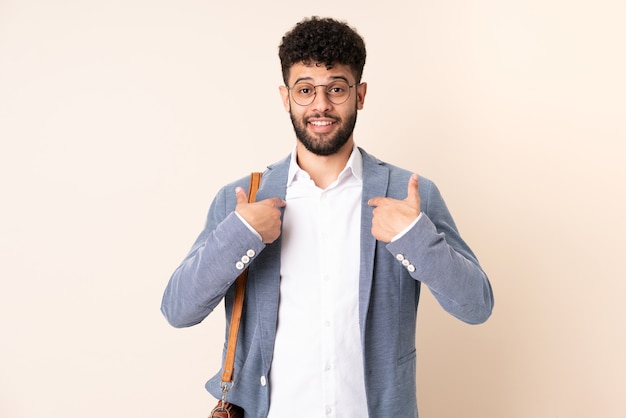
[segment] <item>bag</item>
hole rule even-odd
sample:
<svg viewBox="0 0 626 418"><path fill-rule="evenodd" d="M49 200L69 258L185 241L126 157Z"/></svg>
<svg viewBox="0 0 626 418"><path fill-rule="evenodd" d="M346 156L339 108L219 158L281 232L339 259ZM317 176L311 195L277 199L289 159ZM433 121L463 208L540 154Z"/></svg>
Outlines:
<svg viewBox="0 0 626 418"><path fill-rule="evenodd" d="M239 276L236 281L236 286L235 295L231 317L230 330L226 354L224 362L222 378L222 398L210 413L209 418L244 418L244 412L242 408L226 401L228 390L232 387L233 379L233 371L235 352L244 299L247 276L247 267ZM248 194L248 200L250 204L256 200L256 193L260 183L262 173L257 172L253 172L250 177L250 184Z"/></svg>
<svg viewBox="0 0 626 418"><path fill-rule="evenodd" d="M244 414L243 409L235 405L231 404L227 402L222 407L222 401L220 400L209 416L209 418L243 418Z"/></svg>

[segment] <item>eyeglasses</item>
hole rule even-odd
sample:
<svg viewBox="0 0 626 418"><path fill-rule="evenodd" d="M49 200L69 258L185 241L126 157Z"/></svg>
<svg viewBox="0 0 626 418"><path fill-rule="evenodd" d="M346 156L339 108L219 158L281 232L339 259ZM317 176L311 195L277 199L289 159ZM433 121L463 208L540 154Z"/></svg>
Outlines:
<svg viewBox="0 0 626 418"><path fill-rule="evenodd" d="M310 83L302 82L298 82L292 87L288 88L295 103L302 106L309 106L315 99L318 87L324 87L326 96L331 103L338 105L345 103L350 96L351 88L355 88L356 84L350 85L344 80L337 80L325 85L314 85Z"/></svg>

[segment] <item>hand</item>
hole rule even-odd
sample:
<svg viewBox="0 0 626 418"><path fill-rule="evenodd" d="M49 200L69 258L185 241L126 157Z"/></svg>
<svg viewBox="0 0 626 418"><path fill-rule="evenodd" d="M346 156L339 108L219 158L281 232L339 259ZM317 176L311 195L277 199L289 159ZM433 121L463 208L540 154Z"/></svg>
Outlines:
<svg viewBox="0 0 626 418"><path fill-rule="evenodd" d="M268 244L273 242L280 236L281 228L281 213L279 208L285 207L286 203L281 199L276 197L252 203L248 203L247 193L240 186L235 189L237 201L236 212L248 222L261 236L264 243Z"/></svg>
<svg viewBox="0 0 626 418"><path fill-rule="evenodd" d="M371 233L376 239L385 242L390 242L392 238L402 231L418 217L421 211L420 206L421 202L418 190L418 174L413 174L408 181L407 196L404 200L398 200L386 197L374 197L368 201L368 205L374 207Z"/></svg>

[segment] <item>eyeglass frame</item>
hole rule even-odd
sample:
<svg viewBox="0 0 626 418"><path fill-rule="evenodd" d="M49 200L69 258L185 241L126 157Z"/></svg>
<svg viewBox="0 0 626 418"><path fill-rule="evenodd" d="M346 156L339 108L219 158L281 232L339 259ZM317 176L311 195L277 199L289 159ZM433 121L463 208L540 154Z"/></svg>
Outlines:
<svg viewBox="0 0 626 418"><path fill-rule="evenodd" d="M298 81L292 87L286 86L290 96L296 104L303 107L311 105L315 100L317 96L317 87L327 87L338 81L342 81L348 84L348 94L345 100L339 103L335 103L328 94L326 88L324 91L328 100L335 105L340 105L346 103L349 99L351 95L351 89L358 87L361 83L356 82L350 86L347 80L340 78L341 79L334 80L327 84L314 85L308 82ZM310 102L306 104L300 104L294 97L292 92L299 83L312 86L313 92L312 98Z"/></svg>

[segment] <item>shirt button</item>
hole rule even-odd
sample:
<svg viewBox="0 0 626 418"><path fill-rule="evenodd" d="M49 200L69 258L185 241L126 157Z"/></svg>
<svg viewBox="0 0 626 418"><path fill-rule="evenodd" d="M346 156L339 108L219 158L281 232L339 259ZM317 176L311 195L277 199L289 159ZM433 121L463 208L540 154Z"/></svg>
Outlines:
<svg viewBox="0 0 626 418"><path fill-rule="evenodd" d="M240 261L239 260L236 264L236 268L239 270L242 270L244 267L244 263Z"/></svg>
<svg viewBox="0 0 626 418"><path fill-rule="evenodd" d="M265 387L267 383L266 378L265 376L261 376L260 381L261 385L264 387Z"/></svg>
<svg viewBox="0 0 626 418"><path fill-rule="evenodd" d="M250 258L246 255L244 255L241 259L242 262L244 263L248 263L250 262Z"/></svg>
<svg viewBox="0 0 626 418"><path fill-rule="evenodd" d="M256 254L254 250L252 249L248 249L246 255L249 257L254 257Z"/></svg>
<svg viewBox="0 0 626 418"><path fill-rule="evenodd" d="M326 409L326 414L331 414L332 412L332 408L328 407Z"/></svg>
<svg viewBox="0 0 626 418"><path fill-rule="evenodd" d="M404 260L404 256L402 254L398 254L397 253L396 258L398 261L402 261Z"/></svg>

